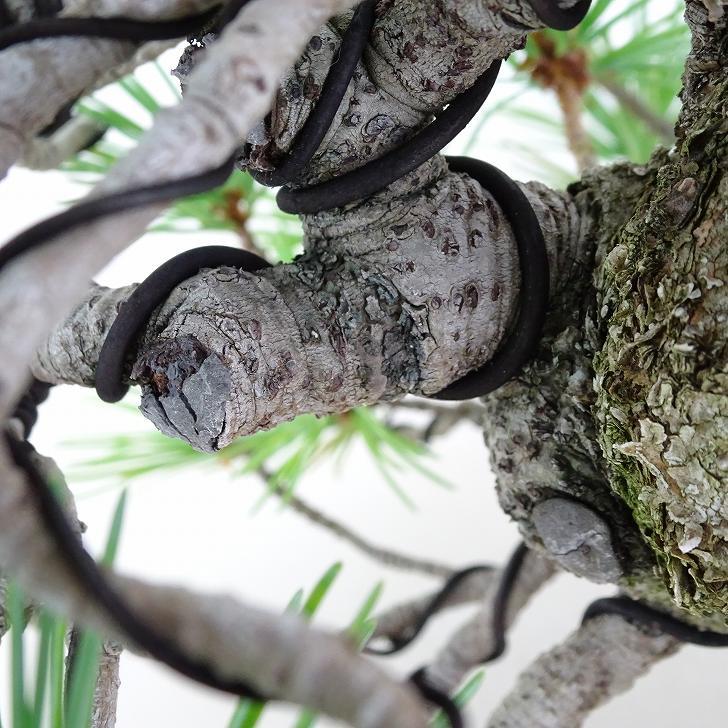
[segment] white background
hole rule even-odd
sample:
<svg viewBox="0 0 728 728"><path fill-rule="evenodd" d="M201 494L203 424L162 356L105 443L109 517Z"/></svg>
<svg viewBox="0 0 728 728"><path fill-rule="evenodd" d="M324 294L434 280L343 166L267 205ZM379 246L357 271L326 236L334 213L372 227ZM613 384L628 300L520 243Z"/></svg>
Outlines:
<svg viewBox="0 0 728 728"><path fill-rule="evenodd" d="M334 630L345 626L375 583L385 579L382 607L438 587L435 580L388 570L271 500L255 515L252 511L263 490L255 477L233 477L220 466L147 477L132 483L118 564L122 570L159 582L181 583L196 589L227 592L279 612L299 588L309 589L333 562L342 561L344 568L315 621ZM356 447L338 468L328 464L311 471L296 493L378 544L461 567L476 562L503 562L518 540L516 529L499 510L485 449L475 428L462 426L434 444L434 467L455 485L450 492L411 472L400 478L418 508L414 513L403 506L376 472L363 449ZM726 685L727 653L687 647L678 656L657 666L634 690L593 714L588 728L647 726L725 725L723 689ZM594 598L611 590L562 575L539 594L513 628L506 657L487 668L484 686L468 708L472 726L482 725L524 667L537 655L566 636L577 625L584 607ZM119 728L151 726L225 726L232 714L236 700L199 687L152 662L124 654L118 721ZM149 430L152 426L141 416L98 402L92 393L78 388L58 388L44 407L33 439L41 452L54 455L64 469L82 457L63 442L92 433ZM0 187L3 233L5 237L60 208L78 190L62 174L14 170ZM215 234L176 236L157 234L142 238L97 278L111 286L141 279L157 265L183 249L221 240L234 244L234 238ZM99 553L119 490L72 482L82 520L88 525L87 543L92 552ZM393 675L404 676L427 661L471 611L465 607L440 618L405 654L384 663ZM473 155L486 157L515 175L527 178L530 169L514 163L510 141L528 132L495 117ZM9 725L8 654L0 661L0 702L4 724ZM292 726L296 712L284 707L271 707L261 726ZM547 150L568 165L562 148L549 139ZM497 86L489 104L510 93L505 81ZM136 391L127 400L136 404Z"/></svg>

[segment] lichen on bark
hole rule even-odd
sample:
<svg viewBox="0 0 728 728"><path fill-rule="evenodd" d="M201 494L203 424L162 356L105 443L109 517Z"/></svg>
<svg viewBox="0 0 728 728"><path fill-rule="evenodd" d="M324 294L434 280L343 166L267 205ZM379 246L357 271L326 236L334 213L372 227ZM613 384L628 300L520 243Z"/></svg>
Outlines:
<svg viewBox="0 0 728 728"><path fill-rule="evenodd" d="M613 568L609 559L601 574L591 550L596 538L601 550L610 547L599 518L611 529L611 545L621 570L616 582L634 596L668 607L677 605L684 617L724 630L728 622L728 294L728 178L726 172L726 16L710 22L703 4L690 2L686 17L693 31L693 48L687 62L677 145L673 150L657 150L646 166L623 165L591 172L570 189L584 225L580 245L582 255L565 287L555 292L540 355L519 378L487 399L486 441L491 449L502 505L519 523L530 544L546 550L566 568L598 581ZM579 538L563 539L558 517L541 518L538 510L551 501L564 516L571 507L565 497L590 508L593 520L578 518L585 532Z"/></svg>
<svg viewBox="0 0 728 728"><path fill-rule="evenodd" d="M697 615L728 614L728 349L728 195L726 123L727 86L725 41L709 43L695 28L705 26L704 9L693 3L687 12L694 25L694 47L686 71L686 104L680 122L678 145L665 160L629 222L598 252L600 263L596 270L597 299L592 319L601 343L594 360L596 401L594 410L599 436L613 488L628 505L676 603Z"/></svg>

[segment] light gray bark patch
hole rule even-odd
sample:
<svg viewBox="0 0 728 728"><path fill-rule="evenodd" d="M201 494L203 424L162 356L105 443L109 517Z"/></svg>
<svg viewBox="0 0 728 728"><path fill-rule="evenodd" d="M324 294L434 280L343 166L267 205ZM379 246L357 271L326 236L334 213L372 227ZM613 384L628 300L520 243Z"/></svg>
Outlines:
<svg viewBox="0 0 728 728"><path fill-rule="evenodd" d="M572 500L561 498L551 498L537 504L532 511L532 517L535 528L545 547L560 565L570 571L593 581L604 583L612 583L621 577L623 572L613 548L610 529L607 523L593 510L582 504Z"/></svg>
<svg viewBox="0 0 728 728"><path fill-rule="evenodd" d="M150 348L135 366L132 376L144 386L140 410L165 434L183 439L196 449L207 452L216 451L217 441L225 425L225 406L231 395L232 379L227 367L216 354L209 354L196 338L191 336L183 336L171 341L162 341Z"/></svg>

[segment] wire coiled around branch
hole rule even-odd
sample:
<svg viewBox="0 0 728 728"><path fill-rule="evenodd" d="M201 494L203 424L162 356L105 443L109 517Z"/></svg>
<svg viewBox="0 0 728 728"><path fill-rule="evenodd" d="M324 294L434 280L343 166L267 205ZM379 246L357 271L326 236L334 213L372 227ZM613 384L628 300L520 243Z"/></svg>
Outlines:
<svg viewBox="0 0 728 728"><path fill-rule="evenodd" d="M523 278L519 318L514 334L488 364L434 396L445 399L471 398L492 391L517 373L536 351L548 295L548 270L537 220L522 192L500 171L477 160L449 159L451 170L469 174L493 194L511 223L518 244ZM277 196L283 210L308 214L364 199L425 162L467 124L488 95L496 79L500 62L495 63L480 77L474 86L454 100L430 125L399 148L347 174L308 188L285 187ZM8 445L17 464L25 471L45 521L70 566L89 590L131 639L161 660L201 682L238 694L259 697L248 685L226 683L215 676L212 667L194 663L173 644L159 640L119 599L66 526L65 516L29 457L28 445L9 440ZM263 259L241 258L242 251L199 248L188 256L171 260L146 280L119 314L99 360L97 388L102 399L115 402L127 390L123 380L124 364L138 333L152 311L177 284L204 266L229 265L252 271L264 266ZM266 185L294 184L314 156L335 115L366 44L374 16L374 0L360 4L344 37L340 58L327 77L320 99L281 165L274 172L255 175ZM0 251L0 267L26 251L70 228L108 214L208 189L222 182L234 165L232 158L218 169L165 184L152 185L83 203L23 233ZM206 13L174 21L151 22L120 18L49 18L0 31L0 50L34 38L74 35L127 39L138 41L176 37L193 31L214 18L219 6ZM616 614L634 622L654 626L680 640L708 646L728 646L728 636L699 629L638 602L618 597L597 602L586 611L585 620L603 614ZM498 647L486 660L495 659L505 648L505 615L507 604L525 555L524 546L514 556L504 574L496 601L494 628ZM581 0L565 11L549 0L529 0L536 14L550 27L566 30L582 20L590 1ZM35 418L37 405L47 393L45 385L36 384L16 412L28 436ZM431 603L406 643L413 640L439 605ZM239 0L222 9L226 18L232 17L247 1ZM5 3L0 0L0 28L11 20ZM420 687L427 699L435 699L431 686ZM446 584L438 599L454 586L457 575ZM453 725L460 719L443 703ZM400 643L388 652L396 652L406 644Z"/></svg>

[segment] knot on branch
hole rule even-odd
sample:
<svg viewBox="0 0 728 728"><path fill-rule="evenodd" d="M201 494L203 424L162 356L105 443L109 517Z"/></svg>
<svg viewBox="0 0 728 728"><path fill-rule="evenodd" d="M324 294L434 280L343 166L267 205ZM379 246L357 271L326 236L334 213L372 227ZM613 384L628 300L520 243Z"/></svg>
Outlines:
<svg viewBox="0 0 728 728"><path fill-rule="evenodd" d="M158 341L147 348L132 370L132 379L142 385L143 391L140 409L155 425L159 430L168 435L182 438L194 448L206 452L214 452L217 448L217 442L225 424L225 406L230 397L232 382L228 369L217 355L208 351L194 336L184 335L174 339Z"/></svg>

